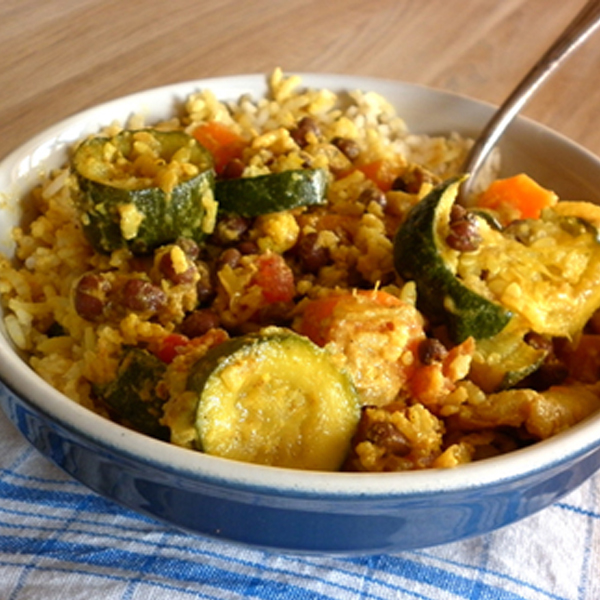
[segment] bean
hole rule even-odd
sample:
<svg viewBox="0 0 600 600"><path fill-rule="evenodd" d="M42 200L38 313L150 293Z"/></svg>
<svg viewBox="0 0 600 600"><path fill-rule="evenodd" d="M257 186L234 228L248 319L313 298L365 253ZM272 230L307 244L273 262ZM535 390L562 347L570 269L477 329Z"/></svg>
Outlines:
<svg viewBox="0 0 600 600"><path fill-rule="evenodd" d="M215 231L212 236L212 240L216 245L225 246L231 245L239 242L244 234L248 231L250 224L249 220L243 217L236 215L231 215L220 218Z"/></svg>
<svg viewBox="0 0 600 600"><path fill-rule="evenodd" d="M297 245L297 254L303 269L311 273L315 273L329 262L330 256L328 248L318 245L318 233L311 232L302 236Z"/></svg>
<svg viewBox="0 0 600 600"><path fill-rule="evenodd" d="M240 243L237 246L238 251L243 255L249 255L258 254L260 251L258 244L256 242L249 240Z"/></svg>
<svg viewBox="0 0 600 600"><path fill-rule="evenodd" d="M446 242L451 248L461 252L471 252L477 250L481 243L481 238L476 221L473 215L465 210L462 206L455 204L452 208L450 216L450 232L446 238Z"/></svg>
<svg viewBox="0 0 600 600"><path fill-rule="evenodd" d="M183 271L179 272L175 269L175 267L170 250L161 255L159 263L159 270L166 279L177 285L193 282L196 276L197 270L194 264L188 264L188 268Z"/></svg>
<svg viewBox="0 0 600 600"><path fill-rule="evenodd" d="M360 147L358 143L352 139L340 137L336 137L332 140L332 144L336 146L350 161L354 161L359 157L360 153Z"/></svg>
<svg viewBox="0 0 600 600"><path fill-rule="evenodd" d="M384 209L387 207L387 198L384 192L378 188L373 187L371 188L367 188L361 192L361 193L358 197L358 201L366 206L367 206L373 201Z"/></svg>
<svg viewBox="0 0 600 600"><path fill-rule="evenodd" d="M526 343L535 349L541 349L549 352L553 350L552 341L546 337L533 331L530 331L525 335L524 340Z"/></svg>
<svg viewBox="0 0 600 600"><path fill-rule="evenodd" d="M227 265L232 268L236 268L239 264L242 255L240 251L234 248L229 248L221 253L218 259L218 267L219 269Z"/></svg>
<svg viewBox="0 0 600 600"><path fill-rule="evenodd" d="M313 118L306 116L299 121L295 129L290 130L291 136L298 146L305 147L309 142L307 138L311 133L318 137L320 136L320 130L317 123Z"/></svg>
<svg viewBox="0 0 600 600"><path fill-rule="evenodd" d="M161 288L145 280L136 278L132 278L127 281L123 288L122 294L123 298L123 304L126 308L136 312L144 312L148 311L155 312L167 303L167 295Z"/></svg>
<svg viewBox="0 0 600 600"><path fill-rule="evenodd" d="M200 253L200 249L197 243L193 239L189 238L178 238L176 241L176 245L180 247L184 252L189 259L193 261L199 257Z"/></svg>
<svg viewBox="0 0 600 600"><path fill-rule="evenodd" d="M74 291L74 304L76 312L84 319L93 321L102 315L107 302L107 295L111 288L110 283L103 277L97 274L93 274L89 273L82 276L79 280Z"/></svg>
<svg viewBox="0 0 600 600"><path fill-rule="evenodd" d="M236 158L226 163L221 173L221 177L225 179L236 179L242 177L243 173L245 169L245 164L241 160Z"/></svg>
<svg viewBox="0 0 600 600"><path fill-rule="evenodd" d="M367 440L378 446L386 449L393 454L399 456L407 456L411 451L411 445L405 436L395 427L393 423L386 421L376 421L368 428L367 435Z"/></svg>
<svg viewBox="0 0 600 600"><path fill-rule="evenodd" d="M198 261L196 264L200 277L196 285L198 304L205 305L209 303L214 299L215 293L211 272L208 264L203 261Z"/></svg>
<svg viewBox="0 0 600 600"><path fill-rule="evenodd" d="M447 355L447 351L444 345L438 340L434 338L425 338L420 344L418 350L420 361L425 365L430 365L442 361Z"/></svg>
<svg viewBox="0 0 600 600"><path fill-rule="evenodd" d="M182 334L190 338L200 337L209 331L220 326L220 318L215 312L209 309L199 309L190 313L184 320L181 325L180 330Z"/></svg>
<svg viewBox="0 0 600 600"><path fill-rule="evenodd" d="M402 191L411 194L417 194L424 183L433 183L434 179L431 174L430 174L418 168L407 171L395 179L392 183L391 189L397 191Z"/></svg>

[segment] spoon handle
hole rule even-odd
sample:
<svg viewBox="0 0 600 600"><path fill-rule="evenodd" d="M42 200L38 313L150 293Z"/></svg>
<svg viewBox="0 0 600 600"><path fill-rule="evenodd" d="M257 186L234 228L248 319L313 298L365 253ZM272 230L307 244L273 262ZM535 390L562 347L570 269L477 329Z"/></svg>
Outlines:
<svg viewBox="0 0 600 600"><path fill-rule="evenodd" d="M472 148L462 168L463 172L471 174L469 178L462 184L459 197L459 201L463 204L469 204L472 188L479 170L484 163L488 155L505 130L528 100L548 77L570 53L585 41L595 30L600 24L600 0L591 0L586 3L582 9L502 104L484 128Z"/></svg>

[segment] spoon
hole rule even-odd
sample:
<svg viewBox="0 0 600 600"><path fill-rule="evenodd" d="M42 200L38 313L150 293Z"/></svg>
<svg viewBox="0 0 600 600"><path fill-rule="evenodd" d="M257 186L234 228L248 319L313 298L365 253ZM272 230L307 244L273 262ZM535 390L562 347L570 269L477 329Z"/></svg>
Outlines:
<svg viewBox="0 0 600 600"><path fill-rule="evenodd" d="M498 109L482 131L472 147L461 171L470 175L462 184L459 193L458 202L466 206L473 203L473 188L479 171L484 164L488 155L517 114L533 94L570 53L584 42L595 30L600 24L600 0L592 0L587 2L581 10Z"/></svg>

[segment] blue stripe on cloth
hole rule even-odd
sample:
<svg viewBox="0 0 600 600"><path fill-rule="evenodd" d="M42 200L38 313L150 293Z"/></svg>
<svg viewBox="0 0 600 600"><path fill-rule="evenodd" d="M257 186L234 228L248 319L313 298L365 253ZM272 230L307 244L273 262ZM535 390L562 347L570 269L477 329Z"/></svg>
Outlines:
<svg viewBox="0 0 600 600"><path fill-rule="evenodd" d="M76 574L95 578L127 583L131 578L107 573L97 573L69 568L59 567L50 567L38 566L37 570L50 574L61 573L70 576ZM189 595L194 598L221 599L222 595L212 595L196 590L191 590L187 587L178 586L164 582L148 582L146 585L171 592L184 593ZM0 569L2 566L9 567L21 567L22 565L15 561L9 561L0 559Z"/></svg>
<svg viewBox="0 0 600 600"><path fill-rule="evenodd" d="M594 530L594 518L598 518L598 514L585 514L592 517L587 524L586 537L584 547L584 552L578 589L578 595L579 599L583 600L588 581L589 565L591 558L591 553ZM598 496L598 488L590 488L590 493L592 496L592 506L598 506L599 499ZM583 511L582 512L588 513L591 511ZM580 514L580 511L575 511L579 514ZM598 573L596 573L596 577L598 577Z"/></svg>
<svg viewBox="0 0 600 600"><path fill-rule="evenodd" d="M71 509L79 503L86 502L86 511L108 514L121 514L124 509L96 494L89 491L81 486L81 493L51 489L45 489L16 485L0 480L0 498L32 504L37 506L41 505L54 508L64 508ZM128 511L130 517L150 522L150 519L132 511Z"/></svg>
<svg viewBox="0 0 600 600"><path fill-rule="evenodd" d="M560 508L564 510L570 511L593 519L600 519L600 513L595 511L587 510L580 508L582 507L575 506L568 504L562 503L558 503L553 506Z"/></svg>
<svg viewBox="0 0 600 600"><path fill-rule="evenodd" d="M382 556L363 558L350 558L350 562L376 561L377 565L370 568L400 576L415 582L426 582L442 590L451 589L453 594L458 598L464 598L470 600L523 600L523 596L504 589L501 584L493 585L485 583L480 579L475 580L434 566L424 564L415 559L420 555L416 552L403 556ZM520 580L513 580L521 585L529 587L553 600L567 600L546 591L535 588ZM489 571L474 567L464 563L458 562L454 564L461 568L470 568L482 574L493 574ZM414 555L413 559L409 558L410 554ZM475 590L477 595L473 595Z"/></svg>
<svg viewBox="0 0 600 600"><path fill-rule="evenodd" d="M442 589L450 588L456 597L473 598L476 592L480 598L491 598L501 600L515 600L523 597L503 591L497 587L454 574L446 570L421 564L407 558L377 557L377 561L385 561L376 570L395 574L398 578L416 582L424 582L430 586ZM0 492L4 497L33 503L36 508L40 503L57 508L61 508L71 511L77 508L78 516L72 521L79 524L83 522L79 513L114 516L116 510L107 510L112 505L94 494L85 493L77 494L76 499L72 493L34 489L0 482ZM391 585L363 575L362 579L379 586L404 592L415 598L426 598L426 596L409 591L400 585ZM144 542L128 536L106 535L113 541L130 541L134 539L138 543L144 544ZM365 559L356 559L356 564L367 567L371 572L373 557ZM34 546L20 551L38 555L43 549ZM72 534L90 535L85 529L70 529ZM488 573L483 569L456 563L462 568L469 568L481 573ZM128 555L137 558L138 562L148 560L148 554ZM363 598L380 598L380 594L367 594ZM283 574L298 576L294 571L279 571ZM360 576L346 572L345 575L360 580ZM149 552L156 549L155 543L148 544ZM544 594L549 598L560 600L559 596ZM68 555L72 548L61 554L61 559ZM120 561L108 562L112 565L120 566ZM37 528L37 532L47 529L52 532L52 528ZM168 564L173 568L178 565L177 561ZM313 572L308 579L316 580ZM137 513L131 513L132 518L138 518ZM15 527L14 523L7 523L8 527ZM103 564L94 560L89 564ZM516 580L521 585L529 585L524 582ZM13 542L16 538L4 538ZM218 555L222 559L230 561L222 555ZM0 548L4 543L0 537ZM349 591L357 588L348 586ZM232 565L241 562L233 560ZM495 574L499 577L507 577L500 574ZM64 525L65 519L59 519ZM181 547L189 552L193 550ZM138 567L143 573L144 567ZM98 548L92 545L87 548ZM206 556L205 552L199 553ZM251 564L256 567L256 563Z"/></svg>
<svg viewBox="0 0 600 600"><path fill-rule="evenodd" d="M567 600L563 597L534 585L521 579L487 568L483 569L479 567L471 565L465 562L454 561L444 558L436 557L434 558L438 562L469 571L473 571L479 575L484 575L491 576L498 579L501 587L502 582L508 582L516 584L524 588L529 589L552 600ZM431 556L427 549L422 551L413 551L416 557L429 559ZM469 597L469 600L474 600L473 598Z"/></svg>

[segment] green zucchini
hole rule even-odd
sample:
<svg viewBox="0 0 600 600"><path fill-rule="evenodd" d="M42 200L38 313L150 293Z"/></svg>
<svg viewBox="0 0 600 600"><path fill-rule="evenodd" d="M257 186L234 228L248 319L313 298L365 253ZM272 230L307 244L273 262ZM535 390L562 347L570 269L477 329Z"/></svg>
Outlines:
<svg viewBox="0 0 600 600"><path fill-rule="evenodd" d="M441 322L446 325L452 341L459 343L471 336L477 340L492 337L503 329L511 319L512 313L499 304L484 297L464 285L450 266L457 253L445 244L451 210L462 178L458 177L444 182L433 189L430 193L411 209L406 219L397 232L394 241L394 264L399 275L407 280L412 280L416 283L418 308L433 322Z"/></svg>
<svg viewBox="0 0 600 600"><path fill-rule="evenodd" d="M80 192L77 201L85 234L94 248L100 252L107 253L126 246L135 254L144 254L163 244L172 242L179 237L191 238L199 242L212 230L217 209L214 198L214 174L212 156L192 137L181 131L166 132L149 129L124 131L112 137L96 137L87 139L76 149L72 161L72 167L77 177Z"/></svg>
<svg viewBox="0 0 600 600"><path fill-rule="evenodd" d="M199 449L205 453L242 461L291 468L331 471L339 469L344 461L360 416L358 395L348 375L333 364L327 351L318 347L307 338L282 328L270 327L260 332L231 339L214 348L192 368L187 387L198 397L195 423Z"/></svg>
<svg viewBox="0 0 600 600"><path fill-rule="evenodd" d="M486 394L511 388L533 373L541 366L548 354L548 349L532 346L525 341L525 337L529 331L518 318L514 318L501 332L490 338L478 340L469 375L469 379L481 388Z"/></svg>
<svg viewBox="0 0 600 600"><path fill-rule="evenodd" d="M298 169L263 175L230 179L217 180L215 192L220 211L250 218L270 213L283 211L305 206L325 204L328 178L326 170L320 169Z"/></svg>
<svg viewBox="0 0 600 600"><path fill-rule="evenodd" d="M170 434L169 429L161 424L163 400L159 397L156 391L156 386L164 373L167 366L150 352L137 348L127 348L119 364L116 379L109 384L95 387L95 393L106 406L114 419L124 425L147 435L163 440L168 441Z"/></svg>

